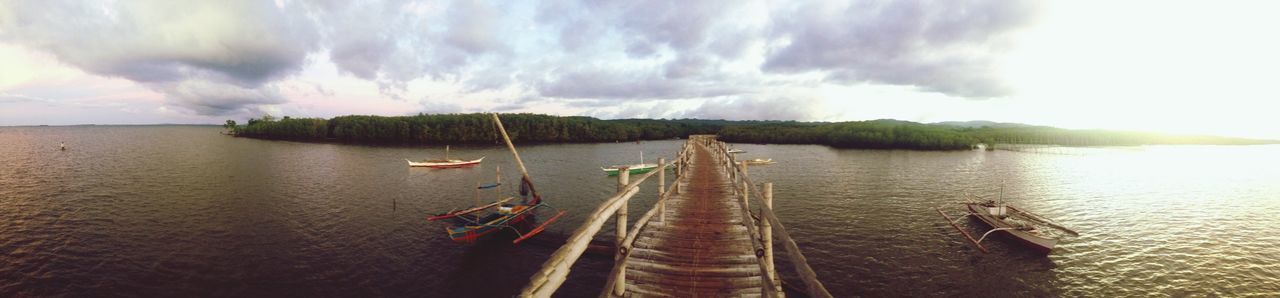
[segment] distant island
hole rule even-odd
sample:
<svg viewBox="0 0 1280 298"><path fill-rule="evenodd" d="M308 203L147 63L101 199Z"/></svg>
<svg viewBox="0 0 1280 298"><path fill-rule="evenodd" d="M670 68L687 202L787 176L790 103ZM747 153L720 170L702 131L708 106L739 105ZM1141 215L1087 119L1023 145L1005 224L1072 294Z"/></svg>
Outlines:
<svg viewBox="0 0 1280 298"><path fill-rule="evenodd" d="M846 148L937 150L968 150L983 144L1027 144L1073 146L1119 146L1173 144L1219 144L1230 145L1275 144L1279 141L1206 136L1190 136L1124 131L1098 130L1075 130L1011 123L1000 123L984 121L925 123L895 120L880 120L836 122L755 121L702 120L696 119L629 119L607 120L578 116L559 116L520 113L500 115L514 142L559 143L610 142L683 138L695 134L715 134L726 142L781 144L817 144ZM491 121L486 120L487 114L422 114L411 116L341 116L330 119L277 117L267 116L248 120L247 124L240 125L229 119L224 126L240 137L302 141L380 144L488 144L500 139Z"/></svg>

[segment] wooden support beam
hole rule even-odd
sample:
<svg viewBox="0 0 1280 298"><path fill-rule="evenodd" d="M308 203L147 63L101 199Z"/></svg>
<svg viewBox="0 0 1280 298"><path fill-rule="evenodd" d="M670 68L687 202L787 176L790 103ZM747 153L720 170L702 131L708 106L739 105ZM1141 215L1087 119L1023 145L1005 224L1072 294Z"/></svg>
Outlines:
<svg viewBox="0 0 1280 298"><path fill-rule="evenodd" d="M809 265L807 260L799 249L798 246L789 234L784 226L778 219L770 207L761 207L761 214L762 220L768 220L771 224L777 228L773 230L778 233L780 239L783 240L788 256L800 277L805 284L808 294L812 297L832 297L830 293L826 289L817 278L816 274ZM750 177L743 177L750 185Z"/></svg>
<svg viewBox="0 0 1280 298"><path fill-rule="evenodd" d="M658 176L658 194L660 199L658 203L658 210L659 222L665 222L665 201L660 198L664 198L666 193L665 188L665 171L659 171ZM666 162L665 158L659 158L659 164L665 164Z"/></svg>
<svg viewBox="0 0 1280 298"><path fill-rule="evenodd" d="M620 192L607 199L589 215L587 219L570 237L543 265L541 270L530 278L530 283L521 291L520 296L525 297L550 297L566 279L569 273L569 268L582 254L587 248L595 234L599 232L610 217L614 215L623 203L627 201L639 191L639 184L656 173L650 172L633 181L627 185L625 192ZM665 170L665 165L659 165L657 171Z"/></svg>
<svg viewBox="0 0 1280 298"><path fill-rule="evenodd" d="M739 179L740 181L742 192L742 196L745 204L749 209L750 205L750 191L751 185L748 184L745 179ZM743 176L745 176L748 170L748 165L746 161L740 161L740 170Z"/></svg>
<svg viewBox="0 0 1280 298"><path fill-rule="evenodd" d="M757 261L761 274L761 278L764 288L776 288L773 281L767 274L767 266L763 257L763 248L758 231L752 218L750 213L750 209L745 205L746 201L745 197L737 197L737 201L741 210L742 223L746 228L752 240L751 243L753 251L757 252ZM775 292L771 291L762 291L763 297L776 297ZM734 184L734 189L741 186Z"/></svg>
<svg viewBox="0 0 1280 298"><path fill-rule="evenodd" d="M616 247L623 247L624 241L627 235L627 202L623 202L616 213L616 222L617 226L616 237ZM623 191L627 186L629 182L629 167L625 167L619 168L619 173L617 177L618 185L618 191ZM614 292L615 295L622 296L625 292L626 282L615 283ZM625 281L625 271L626 262L621 262L622 270L619 270L614 277L616 280ZM624 260L626 256L619 250L615 255L615 260ZM665 172L662 170L658 170L659 173Z"/></svg>
<svg viewBox="0 0 1280 298"><path fill-rule="evenodd" d="M763 243L765 261L767 268L766 274L771 280L775 281L777 288L771 289L764 289L774 291L778 293L782 293L781 282L777 276L776 267L774 260L772 236L772 227L768 220L760 220L759 225L761 239ZM767 182L762 184L762 208L772 208L772 201L773 197L772 192L772 183Z"/></svg>

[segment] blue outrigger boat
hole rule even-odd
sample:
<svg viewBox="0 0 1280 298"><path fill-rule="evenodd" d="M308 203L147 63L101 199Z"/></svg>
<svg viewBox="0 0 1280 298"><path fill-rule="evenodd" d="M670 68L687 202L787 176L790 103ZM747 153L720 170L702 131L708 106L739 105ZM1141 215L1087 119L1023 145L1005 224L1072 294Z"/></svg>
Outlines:
<svg viewBox="0 0 1280 298"><path fill-rule="evenodd" d="M540 208L550 208L538 194L517 152L497 115L493 114L493 118L506 143L520 168L522 175L519 202L513 202L518 198L510 197L489 204L450 212L429 217L428 221L449 220L452 224L445 229L451 239L458 242L471 243L502 230L508 229L516 233L517 237L512 243L517 244L540 233L549 225L565 214L565 211L560 211L555 215L541 224L524 231L521 229L531 226L536 211ZM492 184L480 186L476 189L497 188L501 182L496 182Z"/></svg>

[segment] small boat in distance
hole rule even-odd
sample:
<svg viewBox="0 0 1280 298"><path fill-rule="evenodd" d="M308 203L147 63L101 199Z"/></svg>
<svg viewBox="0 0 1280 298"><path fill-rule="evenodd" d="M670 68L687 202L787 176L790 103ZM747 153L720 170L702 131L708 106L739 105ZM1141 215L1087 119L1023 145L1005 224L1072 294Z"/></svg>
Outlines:
<svg viewBox="0 0 1280 298"><path fill-rule="evenodd" d="M746 151L745 150L737 149L731 149L726 152L728 153L735 154L742 153L746 153Z"/></svg>
<svg viewBox="0 0 1280 298"><path fill-rule="evenodd" d="M425 160L417 162L406 159L410 167L450 168L456 168L474 166L480 164L485 157L483 156L477 159L471 160L450 159L448 155L449 150L449 146L446 146L446 154L444 159L439 159Z"/></svg>
<svg viewBox="0 0 1280 298"><path fill-rule="evenodd" d="M997 232L1003 232L1027 247L1043 254L1049 254L1059 241L1063 234L1078 235L1075 231L1058 224L1051 220L1042 216L1018 209L1004 202L1002 197L996 200L976 201L966 197L966 202L962 203L968 211L965 215L954 220L940 209L935 208L952 226L983 252L988 251L981 243L991 234ZM959 227L956 222L968 216L976 218L991 228L980 237L976 239Z"/></svg>
<svg viewBox="0 0 1280 298"><path fill-rule="evenodd" d="M764 159L756 158L758 159L746 160L746 164L753 165L765 165L774 164L775 162L771 159Z"/></svg>
<svg viewBox="0 0 1280 298"><path fill-rule="evenodd" d="M637 174L646 173L652 170L658 166L657 164L649 163L648 164L644 163L643 152L641 152L641 156L640 163L636 164L626 165L614 165L607 167L602 167L601 170L605 172L609 176L615 176L619 174L620 169L624 167L628 168L629 174Z"/></svg>

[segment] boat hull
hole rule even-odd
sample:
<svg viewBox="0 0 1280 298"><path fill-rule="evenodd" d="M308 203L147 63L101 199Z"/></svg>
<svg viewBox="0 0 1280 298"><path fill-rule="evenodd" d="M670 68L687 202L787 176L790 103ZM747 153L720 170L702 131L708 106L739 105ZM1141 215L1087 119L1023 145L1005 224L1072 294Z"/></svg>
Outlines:
<svg viewBox="0 0 1280 298"><path fill-rule="evenodd" d="M485 157L480 158L475 160L465 161L460 160L444 162L414 162L406 159L410 167L422 167L442 169L447 168L458 168L475 166L480 164Z"/></svg>
<svg viewBox="0 0 1280 298"><path fill-rule="evenodd" d="M657 167L657 165L651 164L647 164L642 166L634 165L629 167L628 170L629 174L639 174L646 173L651 171ZM601 169L609 176L614 176L618 175L620 166L613 166L615 167L603 168Z"/></svg>
<svg viewBox="0 0 1280 298"><path fill-rule="evenodd" d="M518 228L518 225L525 223L529 217L533 215L534 206L529 206L525 205L519 213L505 215L499 219L493 220L484 225L457 225L446 227L446 231L450 239L456 242L463 243L473 243L496 234L506 228Z"/></svg>
<svg viewBox="0 0 1280 298"><path fill-rule="evenodd" d="M1035 251L1042 254L1049 254L1056 245L1058 239L1044 237L1035 235L1025 231L1019 230L1003 230L996 233L1002 232L1014 240ZM989 212L987 208L977 203L969 203L965 205L977 219L992 228L1015 228L1015 226L1004 221Z"/></svg>

